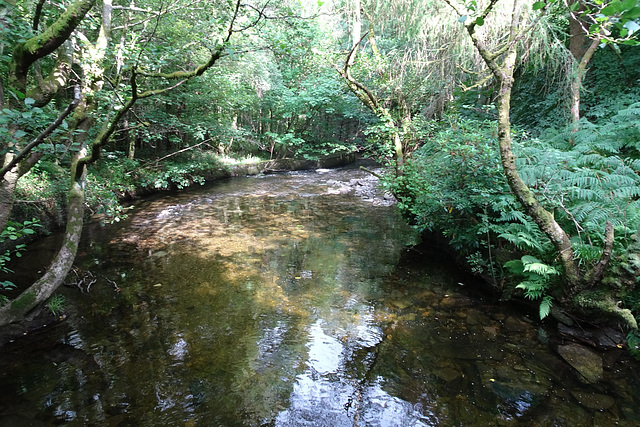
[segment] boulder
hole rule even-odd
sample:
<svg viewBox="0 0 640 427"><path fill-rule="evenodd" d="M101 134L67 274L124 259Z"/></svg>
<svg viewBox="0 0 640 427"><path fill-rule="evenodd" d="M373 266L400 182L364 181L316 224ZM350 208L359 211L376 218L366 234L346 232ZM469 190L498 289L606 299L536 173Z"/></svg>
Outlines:
<svg viewBox="0 0 640 427"><path fill-rule="evenodd" d="M578 378L584 383L590 384L595 383L601 380L603 375L603 365L602 358L597 354L585 347L574 343L558 346L557 350L560 356L576 370L579 374Z"/></svg>
<svg viewBox="0 0 640 427"><path fill-rule="evenodd" d="M597 411L602 411L607 410L611 408L615 405L615 399L612 397L607 395L595 393L591 393L579 391L572 391L571 393L578 402L583 406L589 409Z"/></svg>

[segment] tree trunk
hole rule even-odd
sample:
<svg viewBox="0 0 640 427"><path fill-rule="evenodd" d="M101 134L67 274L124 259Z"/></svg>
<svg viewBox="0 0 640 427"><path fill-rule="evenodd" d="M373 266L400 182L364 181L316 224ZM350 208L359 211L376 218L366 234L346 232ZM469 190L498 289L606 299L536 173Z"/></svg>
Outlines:
<svg viewBox="0 0 640 427"><path fill-rule="evenodd" d="M14 195L17 183L20 177L18 172L18 168L16 167L6 173L0 180L0 230L4 230L10 217L11 212L13 207L15 198ZM4 156L5 161L5 165L11 161L14 156L8 154Z"/></svg>
<svg viewBox="0 0 640 427"><path fill-rule="evenodd" d="M571 79L571 118L574 125L580 120L580 104L582 83L587 71L587 65L592 58L600 43L600 39L594 39L588 48L584 53L581 58L576 58L578 61L575 67L574 73Z"/></svg>
<svg viewBox="0 0 640 427"><path fill-rule="evenodd" d="M352 26L353 24L352 33L352 49L360 43L362 36L361 37L362 31L361 4L361 0L353 0L353 17ZM352 66L355 60L355 55L350 57L350 61L349 65Z"/></svg>
<svg viewBox="0 0 640 427"><path fill-rule="evenodd" d="M403 174L404 162L404 154L401 130L387 109L383 107L377 96L368 88L354 78L351 74L350 69L358 50L359 45L368 34L365 34L352 48L346 59L342 68L336 66L336 69L342 77L353 94L382 121L391 132L388 139L393 151L395 176L400 176Z"/></svg>
<svg viewBox="0 0 640 427"><path fill-rule="evenodd" d="M586 9L584 5L581 4L576 11L569 14L569 31L570 35L569 50L575 61L575 68L572 76L570 85L571 97L571 119L574 126L580 119L580 93L582 86L582 82L587 71L587 66L592 58L600 43L600 38L593 39L589 38L588 31L589 23L587 23L581 15ZM577 2L575 0L572 5Z"/></svg>
<svg viewBox="0 0 640 427"><path fill-rule="evenodd" d="M0 326L23 320L28 313L38 305L46 301L63 282L74 261L83 227L84 211L84 174L80 179L72 181L68 194L67 224L62 246L44 275L9 304L0 307Z"/></svg>
<svg viewBox="0 0 640 427"><path fill-rule="evenodd" d="M136 144L137 137L137 133L135 129L131 129L129 130L128 139L128 157L131 161L135 158Z"/></svg>
<svg viewBox="0 0 640 427"><path fill-rule="evenodd" d="M512 145L510 121L510 102L517 56L516 43L520 33L520 0L514 0L510 33L506 50L497 54L488 50L475 31L476 25L474 20L465 26L477 50L500 85L500 89L497 101L498 115L498 134L501 162L509 187L525 211L533 220L551 241L557 251L561 263L564 269L565 283L565 296L569 298L575 295L579 290L581 279L579 267L574 255L569 237L555 219L553 213L546 210L539 202L533 193L522 179L517 170ZM484 13L488 14L495 2L494 1ZM502 64L498 61L502 57Z"/></svg>

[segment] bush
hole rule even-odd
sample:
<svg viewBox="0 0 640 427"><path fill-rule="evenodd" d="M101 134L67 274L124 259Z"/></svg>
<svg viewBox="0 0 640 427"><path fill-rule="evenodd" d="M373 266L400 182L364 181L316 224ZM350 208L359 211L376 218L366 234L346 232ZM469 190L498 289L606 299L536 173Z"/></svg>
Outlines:
<svg viewBox="0 0 640 427"><path fill-rule="evenodd" d="M440 129L417 150L407 164L404 175L396 179L388 175L384 185L398 197L400 208L421 231L435 231L445 236L454 250L467 258L475 273L491 272L496 282L503 276L510 276L527 297L534 299L542 298L541 316L546 315L551 303L550 296L558 294L562 270L556 262L557 252L531 218L521 212L519 205L510 192L502 172L494 122L450 116L440 123ZM640 224L640 160L623 156L638 157L637 131L640 120L640 105L636 104L620 112L605 124L597 125L584 122L579 132L574 132L572 128L547 132L545 140L531 139L523 132L513 131L519 173L546 209L554 213L556 220L571 237L575 253L584 272L592 268L601 257L606 222L611 221L616 228L612 264L604 284L610 294L629 292L620 288L632 286L628 280L622 278L622 266L628 271L637 252L630 252L631 236Z"/></svg>

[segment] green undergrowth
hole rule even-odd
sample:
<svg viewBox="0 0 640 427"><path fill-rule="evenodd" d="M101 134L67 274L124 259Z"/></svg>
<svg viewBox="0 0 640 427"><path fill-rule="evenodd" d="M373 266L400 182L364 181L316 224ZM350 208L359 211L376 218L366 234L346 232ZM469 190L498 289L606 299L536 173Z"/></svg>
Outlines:
<svg viewBox="0 0 640 427"><path fill-rule="evenodd" d="M516 293L539 303L541 318L545 317L554 303L563 296L563 272L554 247L528 215L524 214L508 187L499 160L496 123L452 113L438 123L438 129L411 157L402 177L387 177L383 184L398 197L400 208L419 230L441 233L460 256L465 257L471 270L494 284L507 299ZM514 149L520 174L539 200L570 236L577 261L584 274L593 268L601 257L606 222L611 221L615 228L613 254L604 280L596 288L613 301L625 301L620 324L633 325L626 313L640 314L640 306L633 304L637 299L636 280L640 273L640 247L633 238L640 225L640 148L639 144L640 104L634 104L601 123L580 122L578 132L568 129L548 129L541 138L533 138L521 130L513 129ZM579 310L581 298L572 302Z"/></svg>

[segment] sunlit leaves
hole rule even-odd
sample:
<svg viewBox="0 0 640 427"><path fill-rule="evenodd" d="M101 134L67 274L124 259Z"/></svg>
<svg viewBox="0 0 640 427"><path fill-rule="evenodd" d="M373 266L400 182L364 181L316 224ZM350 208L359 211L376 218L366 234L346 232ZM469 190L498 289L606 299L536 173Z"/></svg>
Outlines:
<svg viewBox="0 0 640 427"><path fill-rule="evenodd" d="M542 1L538 1L534 3L533 2L532 9L534 10L538 10L543 9L546 5L546 3Z"/></svg>

